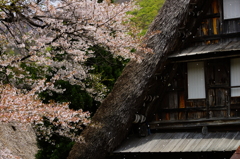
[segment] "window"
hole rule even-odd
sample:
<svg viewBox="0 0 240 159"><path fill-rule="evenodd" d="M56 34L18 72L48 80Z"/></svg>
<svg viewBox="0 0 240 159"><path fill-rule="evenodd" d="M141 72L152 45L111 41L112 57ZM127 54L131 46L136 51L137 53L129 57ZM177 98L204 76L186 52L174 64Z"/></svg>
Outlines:
<svg viewBox="0 0 240 159"><path fill-rule="evenodd" d="M188 99L199 99L206 98L205 85L204 67L204 62L189 62L187 68L188 66Z"/></svg>
<svg viewBox="0 0 240 159"><path fill-rule="evenodd" d="M240 0L223 0L223 5L224 15L224 19L227 19L240 18Z"/></svg>
<svg viewBox="0 0 240 159"><path fill-rule="evenodd" d="M240 86L240 58L234 58L236 59L231 59L231 86ZM240 87L236 87L238 88L231 88L231 97L239 97L240 95Z"/></svg>

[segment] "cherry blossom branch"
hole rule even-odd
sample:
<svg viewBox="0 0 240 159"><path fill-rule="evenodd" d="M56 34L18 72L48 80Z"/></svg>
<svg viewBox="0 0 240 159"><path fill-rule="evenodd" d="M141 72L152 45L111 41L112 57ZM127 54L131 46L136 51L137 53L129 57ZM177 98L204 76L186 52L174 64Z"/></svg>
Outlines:
<svg viewBox="0 0 240 159"><path fill-rule="evenodd" d="M70 130L78 129L78 130L82 129L82 126L90 123L90 112L84 112L81 110L76 111L68 109L68 103L61 103L63 104L51 102L49 104L45 104L40 101L34 92L40 88L35 88L28 92L24 93L17 89L9 85L2 85L1 88L0 112L0 122L8 122L27 123L34 124L38 129L42 130L36 133L44 133L45 135L50 135L56 133L69 137L73 140L76 140L77 138L74 133L73 135ZM59 128L56 130L50 130L44 126L43 117L47 118L54 126ZM46 85L45 87L43 82L36 87L42 87L39 89L46 89ZM49 132L46 134L44 130L46 130Z"/></svg>

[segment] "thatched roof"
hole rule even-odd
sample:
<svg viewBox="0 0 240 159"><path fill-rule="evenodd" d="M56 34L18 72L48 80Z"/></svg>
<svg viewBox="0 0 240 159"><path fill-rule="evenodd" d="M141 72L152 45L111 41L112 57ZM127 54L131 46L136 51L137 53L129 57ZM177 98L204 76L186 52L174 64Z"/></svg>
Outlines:
<svg viewBox="0 0 240 159"><path fill-rule="evenodd" d="M169 55L178 50L186 44L188 43L192 33L196 30L196 26L201 23L201 19L206 12L211 1L209 0L167 0L156 18L149 29L144 45L152 49L154 53L150 54L144 54L142 62L131 61L125 68L122 74L117 81L112 91L103 102L95 114L92 120L92 124L84 130L81 136L83 142L75 144L68 158L73 159L81 158L90 159L98 158L99 159L104 158L106 154L113 151L125 138L134 120L135 114L142 110L149 113L152 109L152 104L147 107L143 105L144 101L144 97L153 91L157 91L155 85L160 82L155 80L155 75L163 73L166 66L166 60ZM191 12L199 12L198 17L193 16L189 13L193 3L195 7L192 8ZM184 39L180 34L180 30L185 33ZM140 51L139 54L143 54Z"/></svg>
<svg viewBox="0 0 240 159"><path fill-rule="evenodd" d="M7 159L9 156L8 157L1 153L2 152L7 152L13 156L17 156L22 158L23 159L34 159L36 154L38 150L35 132L34 131L31 126L20 126L19 124L15 123L0 123L0 158Z"/></svg>

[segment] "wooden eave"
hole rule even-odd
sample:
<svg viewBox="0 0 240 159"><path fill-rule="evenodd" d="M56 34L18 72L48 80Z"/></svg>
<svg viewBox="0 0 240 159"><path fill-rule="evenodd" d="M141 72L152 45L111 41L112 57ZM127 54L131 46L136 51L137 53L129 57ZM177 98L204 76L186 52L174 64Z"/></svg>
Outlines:
<svg viewBox="0 0 240 159"><path fill-rule="evenodd" d="M114 153L175 153L182 152L180 153L191 152L215 152L232 151L236 150L240 143L240 134L238 130L233 132L210 132L206 134L199 132L175 132L153 133L146 137L140 138L135 137L131 137L122 144L119 148L114 151Z"/></svg>
<svg viewBox="0 0 240 159"><path fill-rule="evenodd" d="M228 118L218 118L200 119L190 120L186 120L162 121L157 121L151 122L149 123L150 129L185 129L201 127L208 126L206 127L217 126L223 126L236 125L240 125L240 117L230 117Z"/></svg>
<svg viewBox="0 0 240 159"><path fill-rule="evenodd" d="M196 46L189 47L185 49L172 54L172 55L169 56L168 59L175 62L185 62L190 61L214 59L230 57L236 57L240 56L240 41L229 41L229 42L206 45Z"/></svg>

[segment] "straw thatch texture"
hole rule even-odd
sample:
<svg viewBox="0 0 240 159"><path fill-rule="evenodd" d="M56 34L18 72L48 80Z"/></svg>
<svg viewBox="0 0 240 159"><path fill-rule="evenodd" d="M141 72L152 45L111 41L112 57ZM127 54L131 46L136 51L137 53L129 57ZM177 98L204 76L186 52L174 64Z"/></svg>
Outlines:
<svg viewBox="0 0 240 159"><path fill-rule="evenodd" d="M144 98L150 88L153 76L156 72L160 73L164 68L167 56L175 50L179 49L182 43L182 39L179 35L179 28L188 23L189 17L189 7L193 1L197 3L205 3L207 0L167 0L149 30L144 43L155 52L151 54L145 54L141 63L134 61L132 61L127 65L122 74L117 81L112 91L103 102L95 114L92 120L92 124L84 130L81 136L82 142L75 144L68 158L71 159L103 159L110 152L120 144L125 137L134 119L134 114L138 112L142 106ZM196 21L193 20L185 31L192 29Z"/></svg>
<svg viewBox="0 0 240 159"><path fill-rule="evenodd" d="M6 149L10 150L10 154L11 154L14 156L18 156L22 158L23 159L34 159L36 154L38 150L35 132L34 131L30 125L26 126L21 126L16 123L0 123L0 152L5 152ZM6 157L2 154L0 154L0 158L3 157L3 158Z"/></svg>

